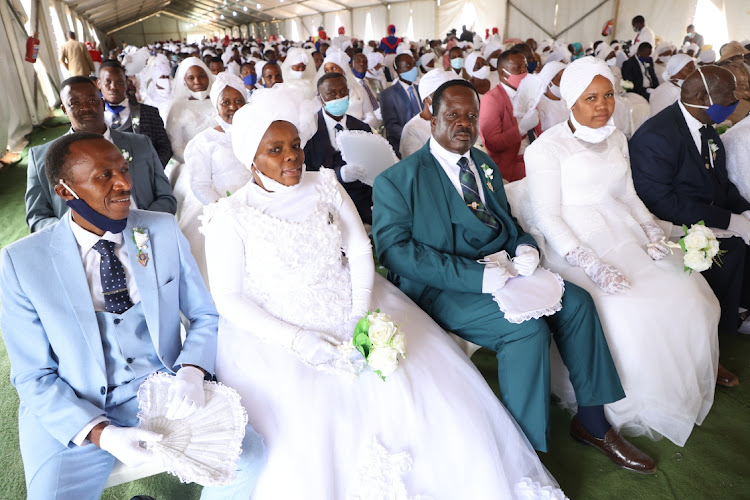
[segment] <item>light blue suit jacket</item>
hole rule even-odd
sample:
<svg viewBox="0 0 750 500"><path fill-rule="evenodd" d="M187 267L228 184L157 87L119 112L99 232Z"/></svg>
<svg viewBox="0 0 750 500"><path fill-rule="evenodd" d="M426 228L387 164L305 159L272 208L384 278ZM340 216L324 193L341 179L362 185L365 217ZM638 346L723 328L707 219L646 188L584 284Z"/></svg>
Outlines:
<svg viewBox="0 0 750 500"><path fill-rule="evenodd" d="M176 213L177 203L159 158L149 138L143 135L110 130L112 141L117 147L129 152L133 159L130 165L130 173L133 184L132 191L138 208L146 210ZM26 211L26 221L33 233L57 222L68 209L65 200L56 195L45 174L45 160L47 151L53 141L31 148L29 152L29 161L27 173L27 190L25 195Z"/></svg>
<svg viewBox="0 0 750 500"><path fill-rule="evenodd" d="M76 446L70 440L95 417L105 414L107 375L100 332L78 246L66 217L56 224L11 244L0 252L0 324L11 364L11 380L20 397L19 420L19 437L27 480L52 456L66 447ZM174 371L184 364L194 364L213 374L216 350L218 315L185 239L172 215L138 210L132 210L123 235L151 339L161 361L168 370ZM149 231L147 252L150 259L146 266L140 265L132 235L135 226ZM190 323L183 346L180 336L180 311Z"/></svg>

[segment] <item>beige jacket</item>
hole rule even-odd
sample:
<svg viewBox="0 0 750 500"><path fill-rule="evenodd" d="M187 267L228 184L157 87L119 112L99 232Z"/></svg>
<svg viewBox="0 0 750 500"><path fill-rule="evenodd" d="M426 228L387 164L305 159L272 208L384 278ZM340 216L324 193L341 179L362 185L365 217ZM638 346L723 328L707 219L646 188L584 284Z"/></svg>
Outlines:
<svg viewBox="0 0 750 500"><path fill-rule="evenodd" d="M69 76L88 76L95 71L95 67L90 55L85 45L73 39L70 39L61 47L59 61L69 70Z"/></svg>

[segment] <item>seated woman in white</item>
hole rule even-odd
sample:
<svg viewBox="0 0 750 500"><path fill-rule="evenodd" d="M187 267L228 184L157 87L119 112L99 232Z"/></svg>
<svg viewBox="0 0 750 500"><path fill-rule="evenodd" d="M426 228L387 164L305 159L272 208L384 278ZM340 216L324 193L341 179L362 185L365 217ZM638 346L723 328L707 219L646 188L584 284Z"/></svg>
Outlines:
<svg viewBox="0 0 750 500"><path fill-rule="evenodd" d="M216 369L220 381L238 390L253 426L264 436L269 458L253 494L255 499L411 498L419 495L445 499L560 498L565 497L538 459L522 432L454 341L400 291L374 272L370 243L356 209L332 171L305 172L303 145L314 132L314 114L301 109L294 97L284 89L265 92L235 114L232 139L235 153L251 170L254 180L231 196L205 208L204 226L211 290L221 317ZM358 352L349 348L355 323L370 311L387 312L405 333L408 355L384 382L366 366Z"/></svg>
<svg viewBox="0 0 750 500"><path fill-rule="evenodd" d="M285 60L281 65L282 76L285 86L289 87L299 94L302 99L313 99L317 93L316 84L316 72L314 62L305 49L294 47L289 49Z"/></svg>
<svg viewBox="0 0 750 500"><path fill-rule="evenodd" d="M145 94L144 104L152 106L158 109L163 122L166 123L168 114L170 93L172 84L171 71L171 67L166 56L162 54L158 54L155 59L149 70L149 77Z"/></svg>
<svg viewBox="0 0 750 500"><path fill-rule="evenodd" d="M681 93L681 86L684 79L694 71L696 67L693 58L684 54L676 54L670 58L662 75L664 80L652 93L649 100L650 116L654 116L661 111L679 100Z"/></svg>
<svg viewBox="0 0 750 500"><path fill-rule="evenodd" d="M180 163L184 162L184 150L188 142L200 132L215 125L214 116L214 108L209 99L209 92L215 77L201 60L195 57L189 57L181 62L175 75L166 125L166 130L170 138L173 151L173 158Z"/></svg>
<svg viewBox="0 0 750 500"><path fill-rule="evenodd" d="M235 157L232 147L232 123L235 112L247 103L248 95L244 83L239 77L223 71L217 75L210 92L210 101L213 106L214 119L219 125L205 129L189 141L185 150L184 177L188 180L190 189L186 192L177 216L180 228L190 243L191 251L207 285L208 281L206 266L204 236L199 232L200 222L199 217L202 213L204 206L230 195L244 186L251 178L250 171Z"/></svg>
<svg viewBox="0 0 750 500"><path fill-rule="evenodd" d="M607 340L627 397L605 407L607 417L614 427L632 435L665 436L679 446L685 445L694 425L702 423L712 405L717 374L719 349L717 336L720 310L717 300L701 274L683 272L682 251L671 254L664 242L665 233L637 195L632 182L627 141L613 123L614 94L612 74L605 62L585 56L566 67L561 83L561 93L571 112L568 120L548 130L525 151L528 196L516 193L515 215L526 214L525 226L545 244L543 265L590 292L596 304ZM571 403L574 396L571 390L560 395L564 402ZM559 371L553 387L561 385ZM522 207L526 198L530 206Z"/></svg>

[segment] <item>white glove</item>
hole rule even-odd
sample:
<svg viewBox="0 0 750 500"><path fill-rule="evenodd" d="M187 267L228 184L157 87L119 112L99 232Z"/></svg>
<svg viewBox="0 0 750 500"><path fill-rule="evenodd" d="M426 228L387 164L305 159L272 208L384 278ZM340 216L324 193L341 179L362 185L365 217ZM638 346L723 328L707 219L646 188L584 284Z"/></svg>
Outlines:
<svg viewBox="0 0 750 500"><path fill-rule="evenodd" d="M539 265L540 257L538 250L530 245L521 245L516 248L516 255L512 260L515 269L520 276L529 276L533 274L538 266Z"/></svg>
<svg viewBox="0 0 750 500"><path fill-rule="evenodd" d="M503 250L487 256L477 262L485 264L482 287L482 293L492 294L496 291L504 286L508 279L517 275L512 263L507 252Z"/></svg>
<svg viewBox="0 0 750 500"><path fill-rule="evenodd" d="M620 293L629 290L631 286L629 282L617 268L601 261L591 249L581 246L579 246L566 255L566 259L571 265L582 268L589 278L603 290L608 293Z"/></svg>
<svg viewBox="0 0 750 500"><path fill-rule="evenodd" d="M134 427L119 427L111 424L104 427L100 435L99 446L103 450L107 451L124 464L130 467L134 467L142 464L152 459L153 455L152 451L141 446L141 443L158 442L162 439L162 435L148 430Z"/></svg>
<svg viewBox="0 0 750 500"><path fill-rule="evenodd" d="M649 244L647 246L647 254L654 260L660 260L667 256L670 252L669 248L666 244L666 236L659 226L654 222L645 222L641 227L649 240Z"/></svg>
<svg viewBox="0 0 750 500"><path fill-rule="evenodd" d="M730 220L729 224L728 229L740 235L745 243L746 245L750 245L750 220L742 215L736 214L731 214Z"/></svg>
<svg viewBox="0 0 750 500"><path fill-rule="evenodd" d="M203 386L204 372L198 368L191 366L185 366L177 371L175 378L169 388L168 395L167 411L165 417L171 420L176 420L185 418L191 415L196 411L204 406L205 402L205 398Z"/></svg>
<svg viewBox="0 0 750 500"><path fill-rule="evenodd" d="M314 366L325 364L331 364L336 360L341 357L341 352L328 340L324 339L319 336L325 334L307 330L300 330L292 343L292 350L304 361ZM329 335L324 337L330 339Z"/></svg>
<svg viewBox="0 0 750 500"><path fill-rule="evenodd" d="M518 122L519 131L521 135L525 135L528 131L532 129L539 123L538 111L535 109L528 111Z"/></svg>
<svg viewBox="0 0 750 500"><path fill-rule="evenodd" d="M364 168L356 165L344 164L340 169L340 175L342 180L347 183L357 181L357 180L362 181L366 178L366 172Z"/></svg>

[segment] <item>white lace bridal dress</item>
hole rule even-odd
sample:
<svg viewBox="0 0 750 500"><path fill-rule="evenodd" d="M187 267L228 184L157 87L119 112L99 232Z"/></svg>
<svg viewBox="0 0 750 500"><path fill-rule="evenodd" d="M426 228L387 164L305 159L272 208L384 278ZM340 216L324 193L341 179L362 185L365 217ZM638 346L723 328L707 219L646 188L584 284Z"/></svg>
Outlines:
<svg viewBox="0 0 750 500"><path fill-rule="evenodd" d="M353 204L330 171L304 173L302 183L270 194L251 182L232 196L206 207L204 218L209 274L213 294L221 316L216 370L218 379L239 391L253 427L265 438L269 459L252 496L256 499L451 499L564 498L564 494L540 462L519 428L474 367L444 331L395 287L373 272L370 245ZM367 368L355 377L318 369L302 361L291 347L300 330L313 330L343 342L349 342L352 317L364 315L367 309L386 311L405 332L408 356L385 382Z"/></svg>

